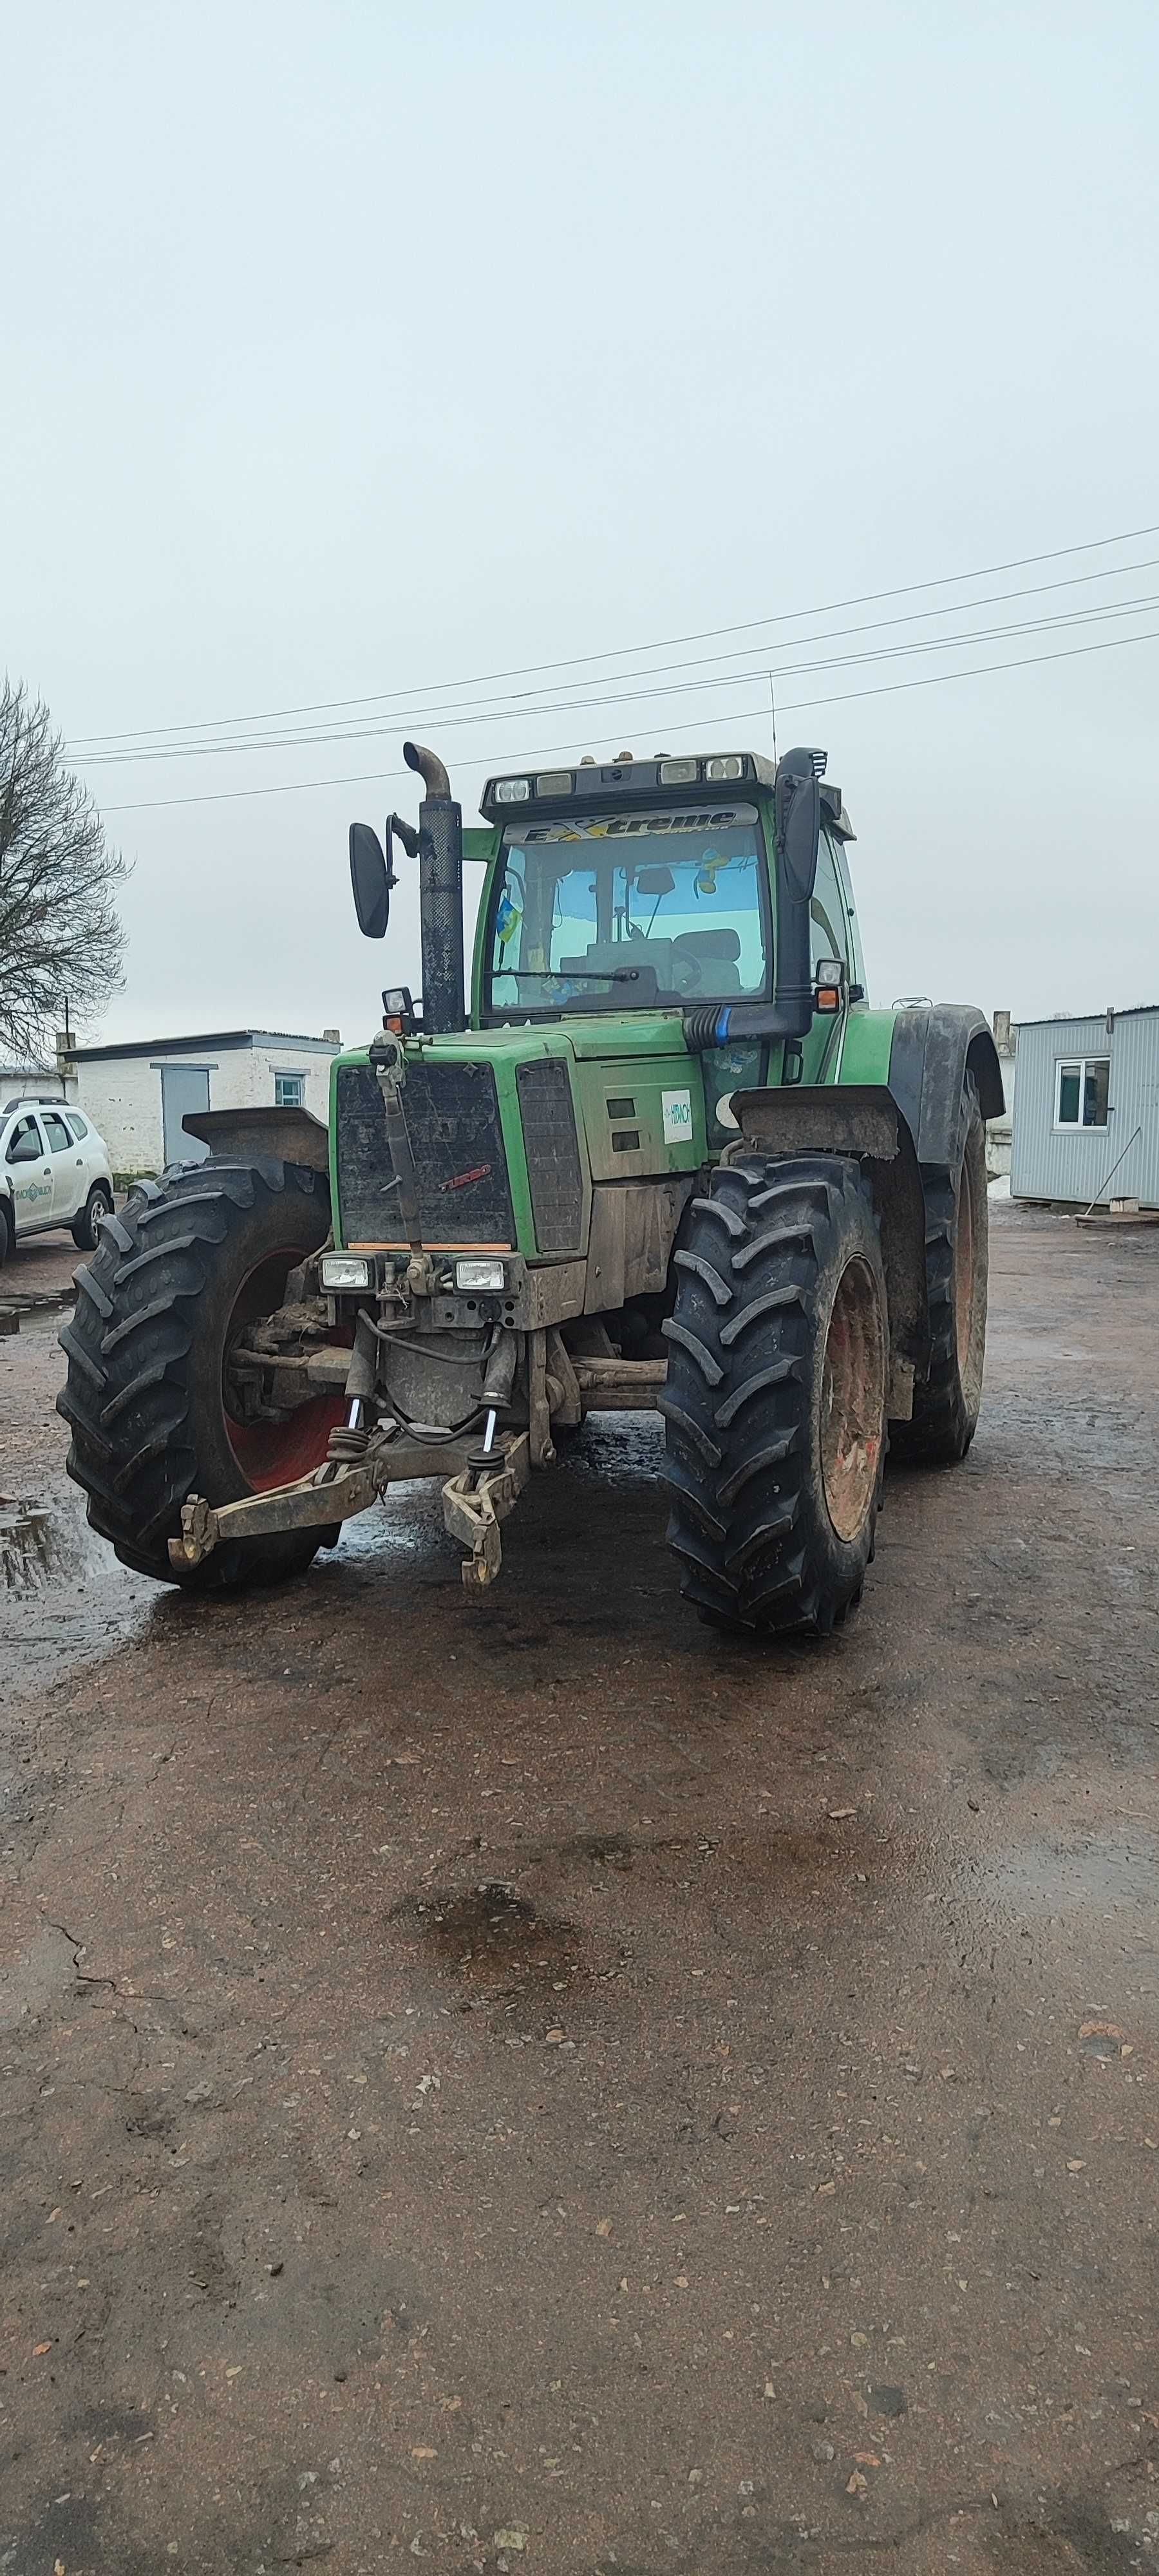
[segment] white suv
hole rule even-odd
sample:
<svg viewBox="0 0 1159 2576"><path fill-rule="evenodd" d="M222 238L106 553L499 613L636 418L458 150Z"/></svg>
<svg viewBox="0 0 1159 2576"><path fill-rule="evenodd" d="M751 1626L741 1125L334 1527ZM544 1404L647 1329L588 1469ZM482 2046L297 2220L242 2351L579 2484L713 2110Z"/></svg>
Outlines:
<svg viewBox="0 0 1159 2576"><path fill-rule="evenodd" d="M79 1250L95 1250L99 1222L113 1212L112 1176L106 1145L88 1120L70 1104L42 1099L10 1099L0 1107L0 1264L17 1241L67 1225Z"/></svg>

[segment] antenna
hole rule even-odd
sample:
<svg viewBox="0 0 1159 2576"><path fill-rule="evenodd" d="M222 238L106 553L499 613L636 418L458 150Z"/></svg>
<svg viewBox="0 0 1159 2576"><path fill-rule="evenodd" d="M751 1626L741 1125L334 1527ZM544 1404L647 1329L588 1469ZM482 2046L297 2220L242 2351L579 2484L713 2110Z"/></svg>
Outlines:
<svg viewBox="0 0 1159 2576"><path fill-rule="evenodd" d="M777 740L775 698L773 675L770 670L767 674L770 702L774 766L777 761Z"/></svg>

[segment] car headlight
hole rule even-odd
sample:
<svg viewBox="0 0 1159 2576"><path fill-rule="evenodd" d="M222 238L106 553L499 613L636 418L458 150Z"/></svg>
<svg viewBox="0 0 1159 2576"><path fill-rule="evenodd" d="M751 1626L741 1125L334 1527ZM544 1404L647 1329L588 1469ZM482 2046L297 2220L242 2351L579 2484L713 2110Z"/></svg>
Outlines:
<svg viewBox="0 0 1159 2576"><path fill-rule="evenodd" d="M370 1263L366 1258L341 1254L327 1254L322 1257L320 1265L321 1285L326 1290L355 1290L368 1288L370 1284Z"/></svg>
<svg viewBox="0 0 1159 2576"><path fill-rule="evenodd" d="M505 1285L505 1268L502 1260L492 1259L470 1258L456 1261L454 1265L454 1279L457 1290L502 1291Z"/></svg>

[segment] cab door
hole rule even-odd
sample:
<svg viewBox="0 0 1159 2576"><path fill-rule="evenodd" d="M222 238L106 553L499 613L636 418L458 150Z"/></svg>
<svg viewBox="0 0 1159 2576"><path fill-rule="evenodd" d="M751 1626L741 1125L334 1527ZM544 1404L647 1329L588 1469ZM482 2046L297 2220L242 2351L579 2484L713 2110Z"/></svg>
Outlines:
<svg viewBox="0 0 1159 2576"><path fill-rule="evenodd" d="M810 966L815 984L818 962L828 959L840 959L846 970L841 1009L837 1014L814 1015L811 1031L801 1042L802 1060L801 1080L808 1085L834 1080L839 1062L844 1025L848 1009L848 983L853 976L852 947L844 894L834 849L825 830L821 833L814 890L810 905Z"/></svg>
<svg viewBox="0 0 1159 2576"><path fill-rule="evenodd" d="M62 1115L57 1111L47 1107L40 1110L40 1122L49 1147L52 1191L52 1222L63 1226L70 1223L82 1206L86 1195L83 1151L73 1137Z"/></svg>
<svg viewBox="0 0 1159 2576"><path fill-rule="evenodd" d="M5 1149L5 1165L12 1184L16 1231L18 1235L52 1224L53 1174L50 1153L35 1113L27 1112L15 1121Z"/></svg>

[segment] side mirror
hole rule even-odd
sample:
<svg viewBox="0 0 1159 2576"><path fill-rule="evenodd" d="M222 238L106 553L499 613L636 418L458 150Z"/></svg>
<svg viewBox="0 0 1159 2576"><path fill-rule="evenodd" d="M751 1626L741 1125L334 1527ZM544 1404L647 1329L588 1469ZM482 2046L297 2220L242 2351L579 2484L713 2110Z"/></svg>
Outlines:
<svg viewBox="0 0 1159 2576"><path fill-rule="evenodd" d="M354 905L359 926L365 937L379 939L385 935L389 918L390 890L395 878L376 833L370 825L353 823L349 833L349 858Z"/></svg>
<svg viewBox="0 0 1159 2576"><path fill-rule="evenodd" d="M795 781L783 834L785 872L790 890L802 902L809 902L815 884L819 850L821 809L819 784L815 777L809 776Z"/></svg>

